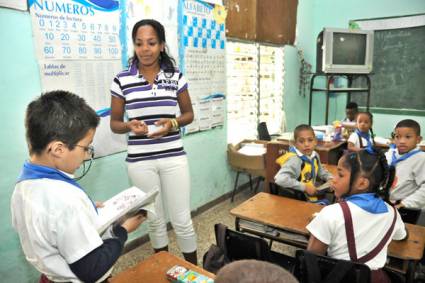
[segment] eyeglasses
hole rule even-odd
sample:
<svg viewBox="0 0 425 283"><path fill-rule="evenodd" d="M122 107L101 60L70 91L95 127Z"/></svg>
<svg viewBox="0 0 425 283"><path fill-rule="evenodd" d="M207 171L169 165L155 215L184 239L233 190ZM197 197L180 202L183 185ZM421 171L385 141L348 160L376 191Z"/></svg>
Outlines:
<svg viewBox="0 0 425 283"><path fill-rule="evenodd" d="M85 152L86 151L92 158L94 154L94 147L92 145L86 146L84 146L76 144L75 146L77 146L83 148Z"/></svg>

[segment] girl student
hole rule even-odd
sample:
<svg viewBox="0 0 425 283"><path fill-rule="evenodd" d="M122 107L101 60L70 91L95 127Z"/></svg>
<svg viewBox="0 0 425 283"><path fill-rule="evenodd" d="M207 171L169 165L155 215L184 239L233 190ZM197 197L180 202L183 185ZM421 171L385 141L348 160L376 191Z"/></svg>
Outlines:
<svg viewBox="0 0 425 283"><path fill-rule="evenodd" d="M358 151L367 147L371 148L374 144L373 136L374 136L372 128L373 118L372 114L369 112L359 112L356 117L356 130L349 136L348 141L348 145L347 147L349 151Z"/></svg>
<svg viewBox="0 0 425 283"><path fill-rule="evenodd" d="M155 205L156 215L148 214L149 234L152 245L155 251L168 250L168 242L165 212L168 212L170 220L177 237L177 243L186 260L197 264L197 249L196 236L193 226L190 213L190 178L187 158L180 135L180 127L192 122L194 116L185 78L175 67L173 59L167 54L164 28L161 23L150 19L144 19L135 24L132 31L132 38L134 46L134 56L130 59L129 70L122 71L115 77L111 86L111 128L114 133L128 134L128 152L126 160L129 177L134 185L146 191L159 188L159 196L156 200ZM126 114L128 121L124 121L124 114Z"/></svg>
<svg viewBox="0 0 425 283"><path fill-rule="evenodd" d="M405 239L407 235L404 224L397 210L388 203L389 189L394 178L394 169L388 166L385 156L380 152L376 152L373 148L346 154L338 161L337 172L332 182L335 195L340 202L324 207L320 212L308 225L307 228L311 234L307 249L321 255L326 254L332 258L349 260L366 264L372 271L372 282L389 282L389 279L382 269L386 262L388 246L392 239L397 240Z"/></svg>

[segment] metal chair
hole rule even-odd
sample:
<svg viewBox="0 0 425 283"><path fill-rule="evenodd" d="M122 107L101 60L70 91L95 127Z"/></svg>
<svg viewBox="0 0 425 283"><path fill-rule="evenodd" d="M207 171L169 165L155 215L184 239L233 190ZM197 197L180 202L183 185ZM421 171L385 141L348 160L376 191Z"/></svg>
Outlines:
<svg viewBox="0 0 425 283"><path fill-rule="evenodd" d="M398 209L398 211L403 221L403 222L407 223L416 224L419 218L421 213L421 209L411 208L402 207Z"/></svg>
<svg viewBox="0 0 425 283"><path fill-rule="evenodd" d="M343 260L334 259L329 257L315 254L305 250L297 250L296 252L295 265L293 274L298 279L300 283L335 283L339 282L348 283L369 283L371 278L371 272L368 266L364 264Z"/></svg>
<svg viewBox="0 0 425 283"><path fill-rule="evenodd" d="M286 269L292 269L295 262L293 258L280 253L275 252L271 250L268 243L265 239L252 235L236 231L230 229L224 225L226 231L225 242L225 246L226 254L227 258L231 261L246 259L253 259L271 262L280 266ZM216 239L220 236L216 234L218 230L218 225L222 225L224 224L215 224Z"/></svg>

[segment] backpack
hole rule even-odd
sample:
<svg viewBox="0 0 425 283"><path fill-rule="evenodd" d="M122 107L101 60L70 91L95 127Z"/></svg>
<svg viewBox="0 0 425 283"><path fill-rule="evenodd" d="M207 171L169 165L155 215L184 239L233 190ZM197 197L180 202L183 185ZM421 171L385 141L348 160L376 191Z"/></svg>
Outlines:
<svg viewBox="0 0 425 283"><path fill-rule="evenodd" d="M226 239L226 233L227 227L222 224L215 224L215 233L216 237L217 245L213 244L210 247L203 257L203 268L208 271L213 273L217 273L219 269L228 263L231 263L227 256L227 252L225 243Z"/></svg>

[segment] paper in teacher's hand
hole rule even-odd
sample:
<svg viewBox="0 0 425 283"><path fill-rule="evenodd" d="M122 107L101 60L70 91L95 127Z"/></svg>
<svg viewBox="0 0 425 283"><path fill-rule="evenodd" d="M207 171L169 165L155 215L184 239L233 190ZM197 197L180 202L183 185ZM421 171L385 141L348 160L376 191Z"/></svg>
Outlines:
<svg viewBox="0 0 425 283"><path fill-rule="evenodd" d="M157 126L154 124L146 126L148 127L148 134L150 135L155 133L161 130L162 128L163 130L163 126Z"/></svg>

